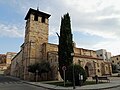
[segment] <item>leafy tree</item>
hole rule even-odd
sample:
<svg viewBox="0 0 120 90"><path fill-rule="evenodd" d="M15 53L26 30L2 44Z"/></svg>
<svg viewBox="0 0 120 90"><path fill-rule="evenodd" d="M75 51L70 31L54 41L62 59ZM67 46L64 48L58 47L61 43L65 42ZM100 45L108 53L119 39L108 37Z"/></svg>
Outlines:
<svg viewBox="0 0 120 90"><path fill-rule="evenodd" d="M68 66L72 64L73 62L73 56L72 58L71 53L75 52L73 50L73 44L72 39L71 28L70 17L68 13L64 15L61 19L60 35L59 38L58 53L59 57L58 59L59 63L59 71L62 78L63 78L63 74L62 67L65 66L66 66L67 69L68 67Z"/></svg>
<svg viewBox="0 0 120 90"><path fill-rule="evenodd" d="M35 73L36 73L37 68L38 70L39 63L34 63L36 64L32 64L28 66L28 72Z"/></svg>
<svg viewBox="0 0 120 90"><path fill-rule="evenodd" d="M36 70L37 70L39 75L41 76L41 74L46 73L48 73L51 69L49 62L42 62L40 63L36 63L28 66L28 72L34 73L34 74L36 78Z"/></svg>
<svg viewBox="0 0 120 90"><path fill-rule="evenodd" d="M84 83L86 81L87 77L86 71L79 65L74 65L74 69L75 79L75 84L78 85L79 85L79 74L82 75L83 75L83 81L80 83ZM73 65L70 65L68 68L66 76L66 80L71 81L69 82L73 82Z"/></svg>
<svg viewBox="0 0 120 90"><path fill-rule="evenodd" d="M120 71L119 68L120 66L116 64L112 64L112 72L114 73L118 73Z"/></svg>
<svg viewBox="0 0 120 90"><path fill-rule="evenodd" d="M38 72L40 76L42 73L48 73L51 69L49 62L42 62L40 64L39 62Z"/></svg>
<svg viewBox="0 0 120 90"><path fill-rule="evenodd" d="M40 63L34 63L36 64L32 64L28 66L28 72L30 72L34 74L34 81L36 78L36 70L38 70L39 64Z"/></svg>

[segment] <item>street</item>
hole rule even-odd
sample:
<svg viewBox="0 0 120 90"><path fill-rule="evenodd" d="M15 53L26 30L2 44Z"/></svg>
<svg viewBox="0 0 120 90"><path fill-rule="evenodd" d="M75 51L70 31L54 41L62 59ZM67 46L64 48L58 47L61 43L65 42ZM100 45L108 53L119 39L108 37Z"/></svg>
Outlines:
<svg viewBox="0 0 120 90"><path fill-rule="evenodd" d="M49 90L41 87L39 87L35 86L23 83L19 80L8 77L1 75L0 76L0 90Z"/></svg>
<svg viewBox="0 0 120 90"><path fill-rule="evenodd" d="M120 87L114 87L116 88L104 89L107 90L120 90Z"/></svg>

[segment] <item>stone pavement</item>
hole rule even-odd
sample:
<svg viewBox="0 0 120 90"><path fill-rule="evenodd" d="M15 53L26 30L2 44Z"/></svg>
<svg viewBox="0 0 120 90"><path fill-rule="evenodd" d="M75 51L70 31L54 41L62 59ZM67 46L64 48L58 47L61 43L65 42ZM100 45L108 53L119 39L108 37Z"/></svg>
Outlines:
<svg viewBox="0 0 120 90"><path fill-rule="evenodd" d="M110 81L110 83L98 84L90 85L86 85L79 87L81 86L76 86L76 89L81 90L100 90L107 89L111 88L118 87L120 86L120 77L109 77ZM62 89L66 90L70 90L74 88L72 87L66 87L58 86L54 85L46 84L43 82L32 82L22 81L22 82L33 85L37 86L42 87L53 90L64 90Z"/></svg>

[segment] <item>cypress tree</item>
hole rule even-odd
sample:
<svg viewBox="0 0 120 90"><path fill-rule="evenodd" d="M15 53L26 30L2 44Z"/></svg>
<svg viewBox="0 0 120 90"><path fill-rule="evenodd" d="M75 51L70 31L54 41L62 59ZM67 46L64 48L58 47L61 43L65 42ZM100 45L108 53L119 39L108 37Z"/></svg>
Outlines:
<svg viewBox="0 0 120 90"><path fill-rule="evenodd" d="M58 53L59 59L58 57L59 65L59 71L62 78L63 78L63 72L62 67L65 66L66 66L66 70L68 67L69 66L73 63L73 56L71 56L71 53L75 52L73 50L73 49L72 33L71 32L71 23L69 14L68 13L64 15L61 19L60 35L59 38Z"/></svg>

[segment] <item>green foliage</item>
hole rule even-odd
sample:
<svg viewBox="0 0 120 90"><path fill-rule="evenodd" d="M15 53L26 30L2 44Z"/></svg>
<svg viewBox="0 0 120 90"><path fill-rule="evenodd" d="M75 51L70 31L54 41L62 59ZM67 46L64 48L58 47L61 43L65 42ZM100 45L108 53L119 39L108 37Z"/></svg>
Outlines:
<svg viewBox="0 0 120 90"><path fill-rule="evenodd" d="M39 63L36 63L28 66L28 72L35 73L36 73L36 69L38 72L40 76L42 73L47 73L51 70L49 62L43 62Z"/></svg>
<svg viewBox="0 0 120 90"><path fill-rule="evenodd" d="M112 73L118 73L119 72L118 65L116 64L112 64Z"/></svg>
<svg viewBox="0 0 120 90"><path fill-rule="evenodd" d="M49 62L43 62L39 63L38 71L40 73L38 74L47 73L51 70Z"/></svg>
<svg viewBox="0 0 120 90"><path fill-rule="evenodd" d="M79 83L79 74L82 75L83 75L83 83L86 81L87 77L86 71L79 65L74 65L74 70L75 80L75 84L78 85ZM66 70L66 80L71 81L69 82L73 82L73 65L70 65L68 68L68 70Z"/></svg>
<svg viewBox="0 0 120 90"><path fill-rule="evenodd" d="M35 73L36 73L37 68L38 70L39 64L40 63L34 63L36 64L29 65L28 68L28 72Z"/></svg>
<svg viewBox="0 0 120 90"><path fill-rule="evenodd" d="M70 17L68 13L64 15L65 16L61 18L61 22L60 33L59 42L58 49L58 53L59 59L58 57L59 65L59 71L62 78L63 78L63 74L62 67L65 66L67 67L72 64L73 60L73 56L72 58L71 53L75 52L73 50L73 46L72 42L73 44L71 30Z"/></svg>

